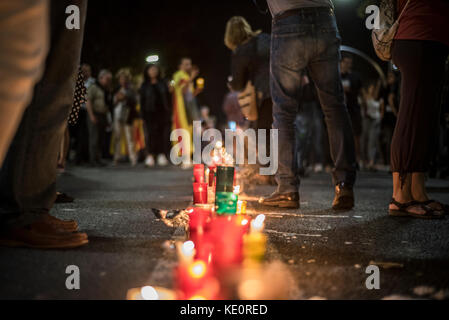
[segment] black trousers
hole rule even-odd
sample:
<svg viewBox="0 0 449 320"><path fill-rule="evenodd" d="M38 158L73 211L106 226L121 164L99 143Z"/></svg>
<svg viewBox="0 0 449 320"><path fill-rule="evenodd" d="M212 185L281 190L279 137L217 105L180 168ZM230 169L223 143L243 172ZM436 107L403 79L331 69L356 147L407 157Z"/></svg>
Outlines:
<svg viewBox="0 0 449 320"><path fill-rule="evenodd" d="M3 226L16 227L31 223L52 207L56 197L56 168L60 143L67 125L68 116L73 103L73 98L80 57L87 6L87 0L59 0L51 1L50 16L51 47L46 62L45 72L40 82L36 85L32 101L26 110L0 173L0 216ZM66 15L65 10L68 5L77 5L80 10L80 29L68 30L65 25Z"/></svg>
<svg viewBox="0 0 449 320"><path fill-rule="evenodd" d="M432 41L410 40L395 40L393 44L393 60L400 70L402 75L401 96L398 117L391 144L391 166L393 172L399 172L402 177L407 173L428 171L430 162L437 148L441 92L446 60L448 55L449 48L440 43Z"/></svg>

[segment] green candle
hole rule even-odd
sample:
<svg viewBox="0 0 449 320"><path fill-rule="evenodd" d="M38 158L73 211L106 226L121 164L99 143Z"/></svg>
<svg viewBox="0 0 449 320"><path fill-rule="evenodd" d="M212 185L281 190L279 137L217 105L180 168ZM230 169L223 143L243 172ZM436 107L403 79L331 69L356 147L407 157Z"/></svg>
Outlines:
<svg viewBox="0 0 449 320"><path fill-rule="evenodd" d="M235 215L237 210L237 204L238 196L236 195L232 192L216 192L216 213L219 215Z"/></svg>
<svg viewBox="0 0 449 320"><path fill-rule="evenodd" d="M216 192L233 192L234 172L234 167L230 166L218 166L216 170Z"/></svg>

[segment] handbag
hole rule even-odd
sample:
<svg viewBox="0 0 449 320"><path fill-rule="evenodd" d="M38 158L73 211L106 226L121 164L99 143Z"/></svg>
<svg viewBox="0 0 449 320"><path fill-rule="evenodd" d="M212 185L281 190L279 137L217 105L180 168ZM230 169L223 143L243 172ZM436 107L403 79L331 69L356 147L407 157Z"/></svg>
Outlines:
<svg viewBox="0 0 449 320"><path fill-rule="evenodd" d="M385 0L381 2L380 13L380 17L381 25L379 29L373 29L371 36L373 44L373 46L377 56L384 61L390 61L392 58L392 45L394 37L396 34L399 26L399 22L406 8L410 1L408 0L406 4L396 20L393 23L394 11L394 7L392 4L391 0Z"/></svg>
<svg viewBox="0 0 449 320"><path fill-rule="evenodd" d="M246 86L244 90L238 94L238 100L242 113L247 120L252 121L256 121L258 118L257 106L256 91L255 87L252 85L251 81L248 81Z"/></svg>

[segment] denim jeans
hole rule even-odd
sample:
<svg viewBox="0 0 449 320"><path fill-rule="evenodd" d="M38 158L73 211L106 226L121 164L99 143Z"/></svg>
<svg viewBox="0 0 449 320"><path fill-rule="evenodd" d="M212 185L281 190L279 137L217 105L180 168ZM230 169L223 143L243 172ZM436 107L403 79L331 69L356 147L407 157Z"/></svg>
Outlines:
<svg viewBox="0 0 449 320"><path fill-rule="evenodd" d="M12 228L29 224L40 218L41 214L51 209L56 198L56 170L58 154L62 137L67 127L68 117L73 104L74 89L78 72L87 6L87 0L59 0L50 2L50 20L51 42L43 77L34 88L34 93L31 103L26 110L8 152L0 173L0 228ZM66 13L66 7L72 4L76 5L80 8L81 30L70 30L65 27Z"/></svg>
<svg viewBox="0 0 449 320"><path fill-rule="evenodd" d="M280 19L274 19L272 27L271 60L271 91L274 104L273 109L273 127L279 130L279 167L276 177L279 193L295 192L298 190L299 182L294 163L295 133L295 127L294 123L300 101L300 89L303 72L306 68L310 77L315 84L327 126L332 159L334 163L333 178L334 185L343 182L351 186L355 183L356 170L355 150L351 124L344 98L339 66L340 54L339 48L341 40L336 23L335 17L330 9L320 8L306 8L293 15Z"/></svg>
<svg viewBox="0 0 449 320"><path fill-rule="evenodd" d="M295 122L296 132L296 139L295 162L298 169L304 169L304 161L307 161L308 165L319 164L323 164L323 147L322 143L323 129L322 114L317 102L313 101L309 101L301 104L301 111L297 114Z"/></svg>

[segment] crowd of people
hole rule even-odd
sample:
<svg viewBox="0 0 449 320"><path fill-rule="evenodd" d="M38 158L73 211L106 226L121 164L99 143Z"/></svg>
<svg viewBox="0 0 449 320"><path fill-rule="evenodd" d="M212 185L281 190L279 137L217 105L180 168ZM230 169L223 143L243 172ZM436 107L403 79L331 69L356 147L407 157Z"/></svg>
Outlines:
<svg viewBox="0 0 449 320"><path fill-rule="evenodd" d="M70 135L65 136L70 140L69 151L64 154L77 165L85 164L99 167L106 166L106 159L112 159L112 165L116 166L122 162L129 162L133 167L140 161L144 162L147 167L160 166L165 166L169 164L170 148L170 130L178 128L183 128L191 131L191 123L195 120L201 120L209 126L214 128L215 124L207 106L199 107L196 97L204 89L199 85L195 84L199 71L198 67L194 66L190 58L185 57L180 60L179 70L173 75L173 79L164 77L160 66L156 64L150 64L146 65L141 75L133 76L129 68L121 68L114 77L110 70L100 70L96 79L92 77L92 67L87 64L81 64L81 72L87 92L86 103L81 105L78 120L74 125L69 126Z"/></svg>

